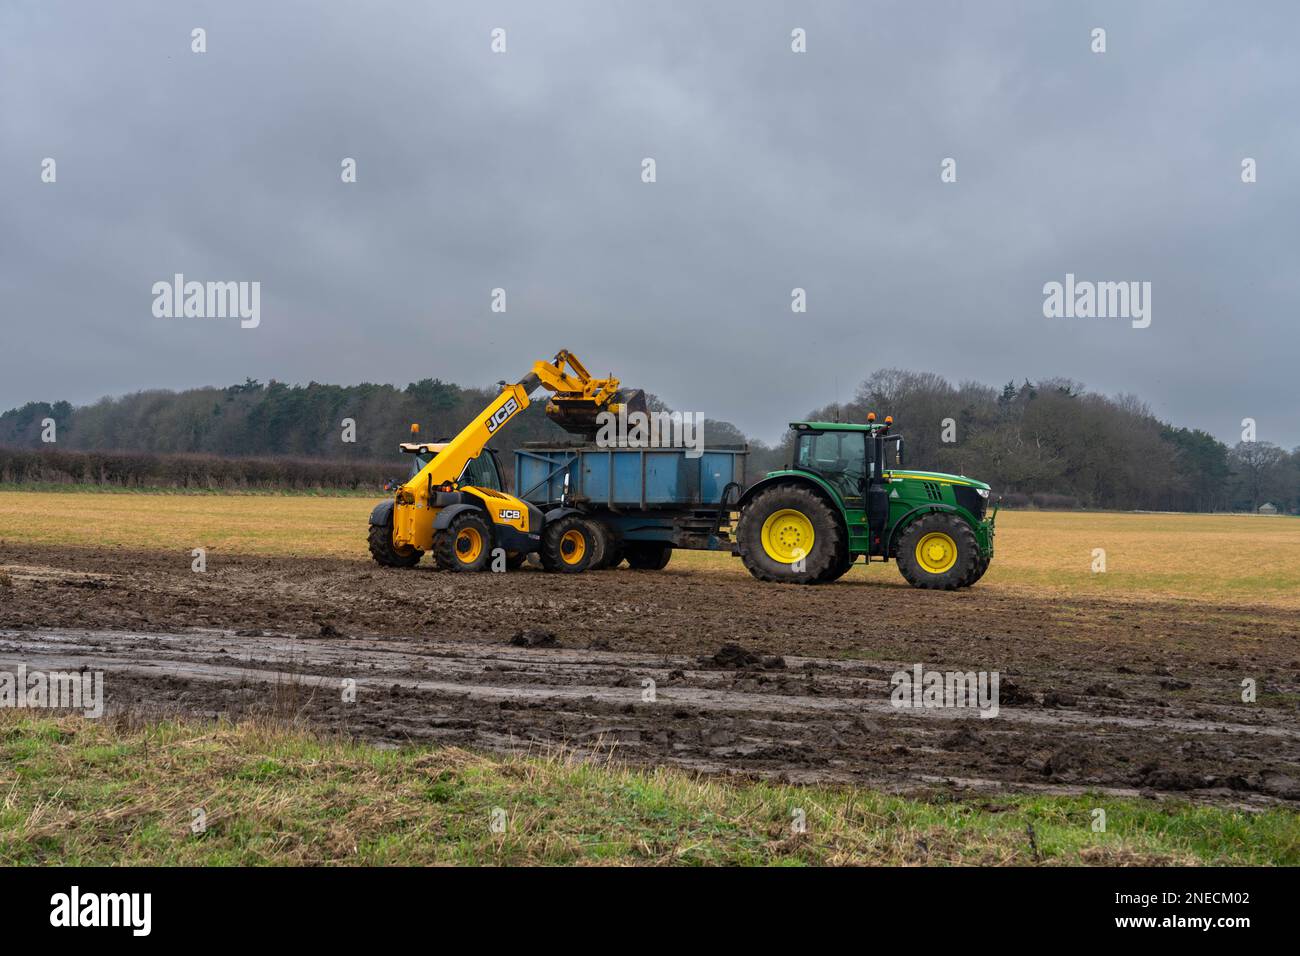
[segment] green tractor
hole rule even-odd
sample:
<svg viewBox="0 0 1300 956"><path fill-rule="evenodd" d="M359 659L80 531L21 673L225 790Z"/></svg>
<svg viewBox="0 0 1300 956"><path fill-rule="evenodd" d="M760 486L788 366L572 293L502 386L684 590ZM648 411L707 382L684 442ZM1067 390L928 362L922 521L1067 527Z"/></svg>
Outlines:
<svg viewBox="0 0 1300 956"><path fill-rule="evenodd" d="M861 555L867 562L895 560L905 579L914 587L949 590L971 586L983 576L992 558L996 508L989 514L989 485L963 476L903 469L903 438L891 432L892 418L877 424L872 413L866 423L792 422L796 435L793 464L784 470L772 472L746 490L738 501L734 551L759 580L811 584L829 583L843 576Z"/></svg>

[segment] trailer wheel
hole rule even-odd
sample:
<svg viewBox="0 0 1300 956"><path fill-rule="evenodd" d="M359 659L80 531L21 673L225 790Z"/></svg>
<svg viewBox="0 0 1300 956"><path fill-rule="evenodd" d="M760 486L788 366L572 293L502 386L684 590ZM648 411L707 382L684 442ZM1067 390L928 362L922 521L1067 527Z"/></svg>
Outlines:
<svg viewBox="0 0 1300 956"><path fill-rule="evenodd" d="M661 570L666 567L670 560L673 549L671 544L660 542L626 542L625 547L626 558L630 567L635 570Z"/></svg>
<svg viewBox="0 0 1300 956"><path fill-rule="evenodd" d="M591 530L591 540L593 553L587 569L593 571L607 569L615 547L615 540L608 527L601 521L595 518L585 519Z"/></svg>
<svg viewBox="0 0 1300 956"><path fill-rule="evenodd" d="M804 485L789 483L776 485L760 493L745 505L737 526L736 537L739 553L746 567L755 578L763 581L808 584L824 583L825 576L837 570L846 550L839 516L821 496Z"/></svg>
<svg viewBox="0 0 1300 956"><path fill-rule="evenodd" d="M979 555L978 545L973 531L966 522L950 514L932 513L918 519L905 528L898 540L896 562L905 579L915 588L953 590L965 585L975 572Z"/></svg>
<svg viewBox="0 0 1300 956"><path fill-rule="evenodd" d="M475 510L467 510L453 517L447 527L435 532L432 551L436 563L440 569L459 572L477 572L486 569L491 559L491 528L481 513Z"/></svg>
<svg viewBox="0 0 1300 956"><path fill-rule="evenodd" d="M578 515L569 515L547 525L543 533L540 555L543 566L548 572L569 573L578 573L588 570L596 556L595 525Z"/></svg>
<svg viewBox="0 0 1300 956"><path fill-rule="evenodd" d="M368 540L370 553L376 562L383 566L411 568L418 564L424 552L408 545L399 547L393 541L392 535L393 529L391 524L378 525L372 524L369 528Z"/></svg>

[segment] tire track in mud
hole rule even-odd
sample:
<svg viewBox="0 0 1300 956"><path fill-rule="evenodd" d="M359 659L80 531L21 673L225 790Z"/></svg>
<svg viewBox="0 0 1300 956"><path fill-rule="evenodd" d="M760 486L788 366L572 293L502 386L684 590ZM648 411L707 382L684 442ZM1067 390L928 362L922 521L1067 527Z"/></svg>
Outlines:
<svg viewBox="0 0 1300 956"><path fill-rule="evenodd" d="M1250 807L1300 799L1300 722L1286 713L1206 700L1151 704L1159 676L1115 672L1088 693L1056 700L1008 682L998 716L982 720L967 710L898 710L890 704L891 675L911 668L913 662L790 656L768 666L723 667L693 654L545 647L403 637L302 636L259 629L144 632L35 627L0 629L0 670L104 671L109 709L163 714L291 716L319 727L382 743L430 742L512 752L560 748L647 764L665 763L711 773L741 773L800 782L849 782L899 790L938 786L960 789L1169 794ZM343 702L343 680L355 680L356 702ZM646 679L654 682L654 701L643 700Z"/></svg>

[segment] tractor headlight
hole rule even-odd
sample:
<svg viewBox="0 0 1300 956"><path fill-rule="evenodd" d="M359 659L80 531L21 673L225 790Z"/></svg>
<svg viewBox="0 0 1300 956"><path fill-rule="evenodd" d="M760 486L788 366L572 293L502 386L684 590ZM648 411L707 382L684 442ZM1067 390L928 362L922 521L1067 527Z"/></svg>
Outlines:
<svg viewBox="0 0 1300 956"><path fill-rule="evenodd" d="M977 489L976 490L980 497L987 499L990 494L990 489Z"/></svg>

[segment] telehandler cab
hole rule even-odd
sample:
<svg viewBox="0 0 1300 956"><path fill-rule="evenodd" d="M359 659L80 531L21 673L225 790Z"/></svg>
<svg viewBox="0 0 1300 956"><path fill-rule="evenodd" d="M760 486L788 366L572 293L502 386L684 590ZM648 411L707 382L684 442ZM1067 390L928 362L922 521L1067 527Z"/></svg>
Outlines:
<svg viewBox="0 0 1300 956"><path fill-rule="evenodd" d="M503 552L507 568L517 568L530 552L538 552L547 571L584 570L591 561L592 528L578 516L554 508L550 521L537 506L505 492L500 465L487 443L502 427L531 404L531 395L542 386L552 393L545 409L547 417L572 433L589 437L597 431L597 416L604 411L616 413L626 405L629 411L645 410L645 397L639 390L620 391L618 378L593 378L574 355L562 350L549 362L539 360L519 383L501 385L501 393L451 441L434 443L407 442L401 450L414 455L419 466L391 498L375 507L370 517L369 550L380 565L411 568L429 551L440 568L456 571L481 571L489 568L496 550ZM418 437L418 426L412 425L412 439Z"/></svg>

